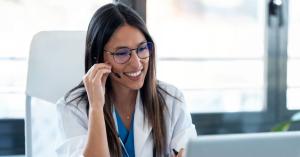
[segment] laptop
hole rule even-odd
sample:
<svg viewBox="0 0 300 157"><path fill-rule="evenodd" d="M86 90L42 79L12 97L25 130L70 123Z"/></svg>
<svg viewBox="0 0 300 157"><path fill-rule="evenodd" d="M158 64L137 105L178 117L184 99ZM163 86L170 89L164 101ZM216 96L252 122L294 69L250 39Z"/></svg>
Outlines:
<svg viewBox="0 0 300 157"><path fill-rule="evenodd" d="M199 136L196 138L190 140L187 145L186 157L300 157L300 131L294 132L279 132L259 133L241 134L219 135L211 135Z"/></svg>

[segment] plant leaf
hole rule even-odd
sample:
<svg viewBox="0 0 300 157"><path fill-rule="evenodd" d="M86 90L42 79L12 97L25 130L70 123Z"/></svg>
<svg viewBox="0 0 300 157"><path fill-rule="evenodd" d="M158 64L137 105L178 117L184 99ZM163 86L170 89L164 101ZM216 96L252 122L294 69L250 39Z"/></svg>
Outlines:
<svg viewBox="0 0 300 157"><path fill-rule="evenodd" d="M284 122L280 123L274 127L272 129L273 132L277 132L288 131L292 122L290 121L286 121L288 122Z"/></svg>

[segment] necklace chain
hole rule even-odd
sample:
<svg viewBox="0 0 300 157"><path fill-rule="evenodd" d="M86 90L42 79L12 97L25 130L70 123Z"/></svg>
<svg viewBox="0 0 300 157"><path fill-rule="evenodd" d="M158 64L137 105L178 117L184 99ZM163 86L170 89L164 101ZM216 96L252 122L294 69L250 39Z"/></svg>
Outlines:
<svg viewBox="0 0 300 157"><path fill-rule="evenodd" d="M131 114L132 114L131 109L131 107L129 107L129 113L127 114L122 114L121 112L122 117L125 117L126 120L130 120ZM120 114L120 113L119 112L119 114Z"/></svg>

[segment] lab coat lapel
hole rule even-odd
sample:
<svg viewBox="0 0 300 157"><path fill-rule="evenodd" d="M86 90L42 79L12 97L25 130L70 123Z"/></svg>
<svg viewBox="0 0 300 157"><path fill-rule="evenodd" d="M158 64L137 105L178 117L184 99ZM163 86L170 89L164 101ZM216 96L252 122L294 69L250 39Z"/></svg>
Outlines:
<svg viewBox="0 0 300 157"><path fill-rule="evenodd" d="M145 146L146 142L148 138L151 138L150 135L152 128L152 126L149 126L147 120L147 118L145 122L144 121L143 105L140 97L140 93L139 91L137 97L136 102L134 120L134 138L135 152L135 156L140 157L138 156L143 156L141 153Z"/></svg>

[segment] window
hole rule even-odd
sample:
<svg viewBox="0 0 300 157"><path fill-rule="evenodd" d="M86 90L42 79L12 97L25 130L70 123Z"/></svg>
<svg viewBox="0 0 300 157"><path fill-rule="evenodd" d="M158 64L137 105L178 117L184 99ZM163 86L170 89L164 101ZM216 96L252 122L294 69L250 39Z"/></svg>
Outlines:
<svg viewBox="0 0 300 157"><path fill-rule="evenodd" d="M287 81L288 85L287 94L287 108L291 110L300 109L300 104L299 100L300 96L300 77L299 70L298 70L300 66L300 55L299 50L300 48L299 43L300 37L299 39L300 29L300 2L298 1L290 1L289 4L289 25L288 32L289 30L288 37L288 70Z"/></svg>
<svg viewBox="0 0 300 157"><path fill-rule="evenodd" d="M152 0L147 2L147 21L148 27L156 42L159 61L158 66L158 78L162 80L173 84L182 89L185 95L191 111L195 113L236 112L241 112L260 111L264 110L264 59L265 49L264 44L265 38L264 34L265 22L265 10L263 1L231 0L227 1L209 0L170 0L166 1Z"/></svg>
<svg viewBox="0 0 300 157"><path fill-rule="evenodd" d="M1 70L0 79L0 118L23 118L25 115L25 91L27 68L27 58L31 40L34 34L40 31L53 30L86 30L90 19L95 11L99 6L112 1L108 0L93 0L87 2L83 0L76 1L66 0L54 0L50 1L44 0L30 0L26 1L22 0L7 0L0 2L0 17L1 21L0 30L0 42L2 43L0 46L0 72Z"/></svg>
<svg viewBox="0 0 300 157"><path fill-rule="evenodd" d="M213 0L168 0L164 1L152 0L147 2L147 25L156 42L158 57L158 79L177 85L183 92L199 134L213 134L269 131L275 124L286 120L300 108L300 104L298 100L300 96L300 75L297 69L300 65L299 41L300 25L300 14L299 10L300 2L288 0L270 0L266 1L252 0L229 0L225 1Z"/></svg>

